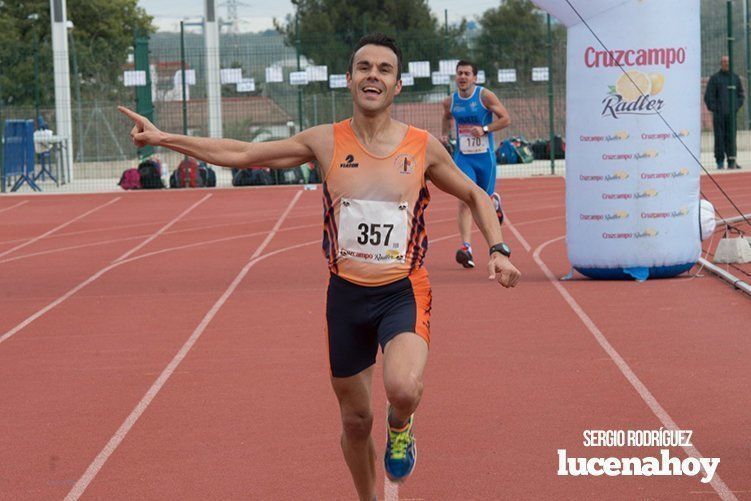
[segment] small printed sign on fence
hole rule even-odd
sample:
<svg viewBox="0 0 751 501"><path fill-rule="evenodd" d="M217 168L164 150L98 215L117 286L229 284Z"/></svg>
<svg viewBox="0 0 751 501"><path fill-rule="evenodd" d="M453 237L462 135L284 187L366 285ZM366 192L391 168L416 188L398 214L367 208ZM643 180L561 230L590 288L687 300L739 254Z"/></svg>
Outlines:
<svg viewBox="0 0 751 501"><path fill-rule="evenodd" d="M456 72L456 67L459 61L458 59L453 59L449 60L439 60L439 73L446 75L454 75Z"/></svg>
<svg viewBox="0 0 751 501"><path fill-rule="evenodd" d="M402 86L413 86L414 84L414 76L410 73L403 73L401 77L402 82Z"/></svg>
<svg viewBox="0 0 751 501"><path fill-rule="evenodd" d="M256 90L254 78L249 78L247 79L243 79L236 83L236 92L253 92Z"/></svg>
<svg viewBox="0 0 751 501"><path fill-rule="evenodd" d="M328 77L327 66L324 65L320 66L309 66L305 69L308 76L308 82L323 81L327 81Z"/></svg>
<svg viewBox="0 0 751 501"><path fill-rule="evenodd" d="M344 74L333 74L329 76L329 86L331 89L340 88L347 88L346 75Z"/></svg>
<svg viewBox="0 0 751 501"><path fill-rule="evenodd" d="M272 66L265 68L265 81L268 83L280 83L284 81L283 76L283 72L281 67Z"/></svg>
<svg viewBox="0 0 751 501"><path fill-rule="evenodd" d="M439 72L433 72L431 76L431 80L433 85L446 85L450 84L450 76L443 74Z"/></svg>
<svg viewBox="0 0 751 501"><path fill-rule="evenodd" d="M306 71L299 71L295 72L291 72L289 75L289 83L292 85L307 85L309 80L308 79L308 75Z"/></svg>
<svg viewBox="0 0 751 501"><path fill-rule="evenodd" d="M430 65L430 61L413 61L408 63L409 72L415 78L427 78L431 76Z"/></svg>
<svg viewBox="0 0 751 501"><path fill-rule="evenodd" d="M483 70L478 70L476 83L479 84L483 84L486 82L486 78L485 71Z"/></svg>
<svg viewBox="0 0 751 501"><path fill-rule="evenodd" d="M498 83L512 83L517 81L517 75L515 69L498 69Z"/></svg>
<svg viewBox="0 0 751 501"><path fill-rule="evenodd" d="M142 70L136 71L125 71L123 77L124 84L126 87L139 86L146 86L146 72Z"/></svg>
<svg viewBox="0 0 751 501"><path fill-rule="evenodd" d="M549 81L549 72L548 67L536 67L532 69L532 81Z"/></svg>
<svg viewBox="0 0 751 501"><path fill-rule="evenodd" d="M185 71L186 85L196 85L196 73L194 69L190 69ZM182 85L182 70L177 70L174 76L174 81L177 86Z"/></svg>
<svg viewBox="0 0 751 501"><path fill-rule="evenodd" d="M224 68L220 70L220 78L221 84L235 84L239 83L242 79L242 68Z"/></svg>

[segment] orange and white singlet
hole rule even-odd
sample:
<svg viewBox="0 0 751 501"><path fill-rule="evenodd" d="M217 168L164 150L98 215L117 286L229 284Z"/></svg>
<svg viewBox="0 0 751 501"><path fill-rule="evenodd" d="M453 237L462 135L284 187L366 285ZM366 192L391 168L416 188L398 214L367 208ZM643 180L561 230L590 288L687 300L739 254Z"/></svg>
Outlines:
<svg viewBox="0 0 751 501"><path fill-rule="evenodd" d="M375 286L387 284L406 277L421 268L428 245L424 216L430 198L425 179L428 132L410 126L404 139L391 154L381 157L369 153L356 138L349 120L334 124L334 152L332 161L325 174L323 185L324 224L323 251L332 273L358 285Z"/></svg>

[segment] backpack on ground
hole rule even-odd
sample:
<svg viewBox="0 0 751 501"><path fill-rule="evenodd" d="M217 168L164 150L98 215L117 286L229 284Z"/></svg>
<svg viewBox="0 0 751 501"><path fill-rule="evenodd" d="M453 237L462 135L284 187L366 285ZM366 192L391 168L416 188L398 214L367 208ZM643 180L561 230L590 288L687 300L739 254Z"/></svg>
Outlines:
<svg viewBox="0 0 751 501"><path fill-rule="evenodd" d="M300 184L304 183L304 178L300 167L293 167L279 170L279 184Z"/></svg>
<svg viewBox="0 0 751 501"><path fill-rule="evenodd" d="M161 179L161 164L157 161L152 159L148 159L141 162L138 167L138 171L140 179L140 184L142 189L161 189L165 187Z"/></svg>
<svg viewBox="0 0 751 501"><path fill-rule="evenodd" d="M513 138L508 138L502 142L500 146L497 151L497 159L498 163L503 164L514 164L519 163L519 157L515 147L512 143Z"/></svg>
<svg viewBox="0 0 751 501"><path fill-rule="evenodd" d="M523 137L518 137L511 143L513 144L517 154L519 163L530 163L534 160L534 156L529 144Z"/></svg>
<svg viewBox="0 0 751 501"><path fill-rule="evenodd" d="M530 146L535 160L542 160L549 159L549 155L547 153L547 141L540 139L535 140Z"/></svg>
<svg viewBox="0 0 751 501"><path fill-rule="evenodd" d="M247 186L270 185L274 184L272 175L269 169L265 168L247 168L245 169L238 169L233 178L232 183L233 186Z"/></svg>
<svg viewBox="0 0 751 501"><path fill-rule="evenodd" d="M309 184L321 184L321 179L317 163L312 163L311 166L308 178L306 182Z"/></svg>
<svg viewBox="0 0 751 501"><path fill-rule="evenodd" d="M201 161L199 164L200 173L204 180L204 185L207 187L215 187L217 181L215 172L212 167L208 166L205 162Z"/></svg>
<svg viewBox="0 0 751 501"><path fill-rule="evenodd" d="M565 159L565 154L566 146L565 142L559 134L554 137L554 145L553 150L555 159ZM548 159L550 156L550 141L548 141L547 144L546 154Z"/></svg>
<svg viewBox="0 0 751 501"><path fill-rule="evenodd" d="M141 180L138 168L131 168L124 171L118 183L118 184L122 189L126 190L141 189Z"/></svg>
<svg viewBox="0 0 751 501"><path fill-rule="evenodd" d="M171 177L170 185L171 187L180 188L188 188L206 187L205 178L201 175L199 163L193 157L187 157L181 161L177 168L173 173L174 179L174 187Z"/></svg>

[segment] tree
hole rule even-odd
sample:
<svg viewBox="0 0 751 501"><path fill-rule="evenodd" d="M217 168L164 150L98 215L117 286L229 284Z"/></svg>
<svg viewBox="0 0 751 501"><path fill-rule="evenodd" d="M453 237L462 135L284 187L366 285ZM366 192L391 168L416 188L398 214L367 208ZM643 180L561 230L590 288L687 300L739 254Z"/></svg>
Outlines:
<svg viewBox="0 0 751 501"><path fill-rule="evenodd" d="M529 78L533 66L547 66L547 39L546 16L529 0L502 0L501 4L496 8L486 10L480 19L481 31L477 41L477 60L481 67L492 72L500 68L515 68L520 78ZM554 31L554 47L565 41L565 28L556 24Z"/></svg>
<svg viewBox="0 0 751 501"><path fill-rule="evenodd" d="M83 99L115 98L121 86L118 82L133 44L135 29L148 34L154 32L150 17L137 4L137 0L67 0L67 18L75 24L71 34L77 55ZM34 36L38 37L40 56L41 103L51 103L54 91L53 66L51 48L50 4L48 0L0 0L0 87L3 93L0 97L5 103L15 105L32 105L34 101ZM37 20L29 19L30 14L38 14Z"/></svg>
<svg viewBox="0 0 751 501"><path fill-rule="evenodd" d="M384 0L377 2L362 0L291 0L299 15L301 51L305 56L319 65L327 65L330 73L343 73L347 71L351 49L365 33L377 31L395 37L403 52L405 65L410 60L428 60L435 65L439 59L459 56L448 51L458 51L459 46L445 43L442 26L431 12L426 0ZM278 30L284 35L289 46L294 47L296 42L295 17L288 14L285 25L275 21ZM451 28L450 38L454 39L463 33L467 23L463 23L458 27Z"/></svg>

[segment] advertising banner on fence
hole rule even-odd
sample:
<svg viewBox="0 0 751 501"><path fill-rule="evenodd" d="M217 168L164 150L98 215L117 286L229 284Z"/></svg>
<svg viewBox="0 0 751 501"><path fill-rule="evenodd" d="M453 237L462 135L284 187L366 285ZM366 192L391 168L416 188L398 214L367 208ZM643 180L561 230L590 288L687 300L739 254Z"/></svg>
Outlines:
<svg viewBox="0 0 751 501"><path fill-rule="evenodd" d="M624 2L577 2L577 10L587 24L574 15L560 13L568 25L567 94L566 209L568 254L572 265L587 276L613 278L626 274L641 278L649 276L671 276L686 270L700 255L699 216L699 166L691 156L700 157L700 32L698 0L670 0L647 2L633 0Z"/></svg>

